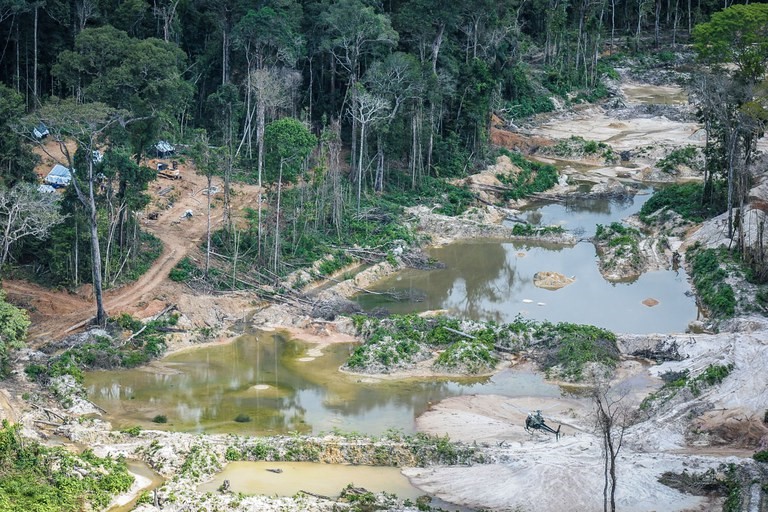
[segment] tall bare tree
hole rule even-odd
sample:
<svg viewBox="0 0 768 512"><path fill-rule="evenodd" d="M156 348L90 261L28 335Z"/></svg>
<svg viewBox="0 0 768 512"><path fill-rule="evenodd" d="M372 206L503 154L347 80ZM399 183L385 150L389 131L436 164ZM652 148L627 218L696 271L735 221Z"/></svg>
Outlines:
<svg viewBox="0 0 768 512"><path fill-rule="evenodd" d="M357 122L360 128L360 142L358 156L356 180L357 180L357 209L360 210L363 175L363 160L365 151L366 137L366 129L387 118L391 107L389 102L384 98L372 94L366 91L362 85L358 84L352 94L354 99L351 103L349 111L350 116Z"/></svg>
<svg viewBox="0 0 768 512"><path fill-rule="evenodd" d="M96 201L98 185L98 177L95 171L95 151L109 143L107 132L118 126L124 127L143 118L129 119L127 112L112 108L101 103L78 104L72 100L48 103L27 119L25 126L20 127L20 132L36 144L52 159L70 170L71 182L77 197L87 212L89 221L92 268L92 281L96 305L96 323L102 326L106 325L107 313L104 307L103 288L102 257L98 231L98 211ZM47 125L58 152L54 153L43 141L31 135L31 126L35 126L42 121ZM75 149L82 155L81 166L77 169L75 163L75 155L71 142L75 142Z"/></svg>
<svg viewBox="0 0 768 512"><path fill-rule="evenodd" d="M595 411L595 424L598 435L601 437L603 445L604 466L603 470L604 474L603 505L604 512L616 512L616 502L615 495L618 482L617 475L617 458L622 446L626 430L630 424L631 416L631 411L625 400L627 394L625 390L618 390L610 387L604 382L596 382L591 396Z"/></svg>
<svg viewBox="0 0 768 512"><path fill-rule="evenodd" d="M59 212L59 196L56 194L40 193L33 184L20 182L10 189L0 188L0 266L7 262L12 244L24 237L32 236L42 239L46 237L51 227L61 222L64 218Z"/></svg>

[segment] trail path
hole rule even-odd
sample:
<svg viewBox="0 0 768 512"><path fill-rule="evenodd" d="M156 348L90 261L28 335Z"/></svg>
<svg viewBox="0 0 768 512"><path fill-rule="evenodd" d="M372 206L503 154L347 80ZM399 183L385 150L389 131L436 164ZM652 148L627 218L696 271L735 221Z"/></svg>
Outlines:
<svg viewBox="0 0 768 512"><path fill-rule="evenodd" d="M169 271L184 257L191 254L205 237L207 223L205 214L207 198L203 192L207 185L206 178L189 169L182 168L183 179L173 181L160 178L150 185L153 206L169 197L174 198L171 207L158 211L158 218L154 220L142 220L143 228L159 238L163 244L163 251L151 268L136 281L128 285L105 290L105 308L110 316L127 313L143 318L160 312L167 304L172 303L179 286L168 279ZM30 282L4 279L2 285L10 301L28 310L32 321L29 334L28 344L34 347L53 339L62 337L88 324L95 317L95 304L90 286L81 287L77 293L48 289ZM212 210L212 224L214 228L220 224L223 216L223 207ZM192 217L184 218L184 213L190 209ZM247 194L240 194L240 201L244 200Z"/></svg>

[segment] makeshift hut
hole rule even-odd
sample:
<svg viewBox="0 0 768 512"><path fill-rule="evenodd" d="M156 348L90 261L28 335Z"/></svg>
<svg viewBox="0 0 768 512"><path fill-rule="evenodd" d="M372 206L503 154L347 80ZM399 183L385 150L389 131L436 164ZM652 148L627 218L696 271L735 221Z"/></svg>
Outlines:
<svg viewBox="0 0 768 512"><path fill-rule="evenodd" d="M175 148L173 145L166 141L161 140L155 144L154 148L156 152L157 158L165 158L171 156L175 153Z"/></svg>
<svg viewBox="0 0 768 512"><path fill-rule="evenodd" d="M55 188L68 186L71 181L71 174L70 169L60 164L56 164L46 177L44 181Z"/></svg>

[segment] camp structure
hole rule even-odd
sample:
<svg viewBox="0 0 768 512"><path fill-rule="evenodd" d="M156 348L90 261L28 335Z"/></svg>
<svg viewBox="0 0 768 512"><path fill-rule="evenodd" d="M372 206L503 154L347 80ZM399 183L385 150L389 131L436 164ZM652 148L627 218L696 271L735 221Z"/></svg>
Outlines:
<svg viewBox="0 0 768 512"><path fill-rule="evenodd" d="M46 184L40 184L37 189L39 193L51 193L55 192L55 190L53 186Z"/></svg>
<svg viewBox="0 0 768 512"><path fill-rule="evenodd" d="M71 170L60 164L56 164L48 174L44 181L55 188L68 186L72 177L70 171Z"/></svg>
<svg viewBox="0 0 768 512"><path fill-rule="evenodd" d="M44 123L40 122L32 131L33 136L37 139L42 139L48 135L49 135L49 131L47 127Z"/></svg>
<svg viewBox="0 0 768 512"><path fill-rule="evenodd" d="M173 155L175 152L175 147L167 141L161 140L156 143L154 147L158 158L164 158Z"/></svg>

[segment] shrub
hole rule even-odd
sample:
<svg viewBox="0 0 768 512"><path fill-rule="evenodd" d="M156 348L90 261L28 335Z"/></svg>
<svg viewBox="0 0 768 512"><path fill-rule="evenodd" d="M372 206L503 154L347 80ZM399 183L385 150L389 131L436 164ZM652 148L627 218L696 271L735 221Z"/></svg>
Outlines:
<svg viewBox="0 0 768 512"><path fill-rule="evenodd" d="M734 290L731 285L726 282L727 274L721 266L720 258L725 256L722 252L727 250L703 249L693 247L688 251L690 259L692 279L701 301L715 317L727 318L735 315L736 301Z"/></svg>
<svg viewBox="0 0 768 512"><path fill-rule="evenodd" d="M152 422L159 424L164 424L168 422L167 416L163 415L157 415L153 417Z"/></svg>
<svg viewBox="0 0 768 512"><path fill-rule="evenodd" d="M62 448L47 448L32 440L22 439L18 426L11 426L4 420L0 431L0 510L11 512L75 512L83 510L100 510L106 508L114 495L127 491L135 481L128 471L124 460L96 457L89 449L79 455L72 454Z"/></svg>
<svg viewBox="0 0 768 512"><path fill-rule="evenodd" d="M692 167L698 154L698 148L690 145L683 148L674 149L666 156L657 162L657 166L662 170L669 173L675 172L680 165Z"/></svg>
<svg viewBox="0 0 768 512"><path fill-rule="evenodd" d="M642 206L639 215L640 219L648 225L652 222L651 215L663 208L667 208L676 212L686 220L694 222L699 222L717 215L725 211L725 202L720 200L712 204L703 202L704 184L698 183L685 183L669 185L655 192L651 198Z"/></svg>
<svg viewBox="0 0 768 512"><path fill-rule="evenodd" d="M170 271L169 276L170 279L176 282L185 282L194 277L200 274L200 270L195 266L190 258L186 257L177 263L175 267Z"/></svg>
<svg viewBox="0 0 768 512"><path fill-rule="evenodd" d="M511 190L504 191L504 200L513 200L520 199L529 195L545 191L553 187L558 181L558 171L554 166L532 161L525 158L519 153L502 149L499 154L506 155L516 165L522 170L517 175L499 174L496 177Z"/></svg>

